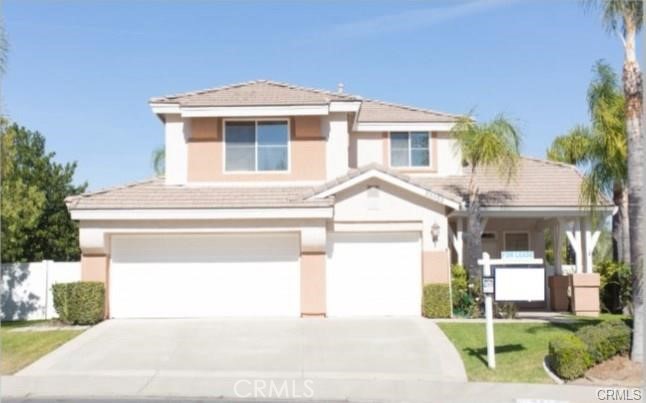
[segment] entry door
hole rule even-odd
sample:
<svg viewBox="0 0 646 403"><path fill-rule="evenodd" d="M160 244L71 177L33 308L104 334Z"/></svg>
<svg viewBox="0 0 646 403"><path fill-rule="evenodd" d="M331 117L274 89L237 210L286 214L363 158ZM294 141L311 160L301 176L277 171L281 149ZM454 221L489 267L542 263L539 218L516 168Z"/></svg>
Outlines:
<svg viewBox="0 0 646 403"><path fill-rule="evenodd" d="M326 276L327 280L327 315L334 316L419 316L421 311L422 274L421 259L421 242L419 233L331 233L328 239Z"/></svg>

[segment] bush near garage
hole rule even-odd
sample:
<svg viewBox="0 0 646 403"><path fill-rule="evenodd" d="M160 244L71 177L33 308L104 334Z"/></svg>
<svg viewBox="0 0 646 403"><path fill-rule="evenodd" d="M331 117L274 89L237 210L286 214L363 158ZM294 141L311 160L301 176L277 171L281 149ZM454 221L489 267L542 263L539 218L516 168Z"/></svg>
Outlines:
<svg viewBox="0 0 646 403"><path fill-rule="evenodd" d="M448 284L429 284L424 287L423 292L422 310L425 317L430 318L447 318L451 317L451 303L450 288Z"/></svg>
<svg viewBox="0 0 646 403"><path fill-rule="evenodd" d="M549 342L548 363L551 368L560 378L569 380L581 377L593 362L588 352L586 344L579 338L573 334L564 334L554 338Z"/></svg>
<svg viewBox="0 0 646 403"><path fill-rule="evenodd" d="M597 325L583 327L575 333L586 345L588 354L595 363L600 363L609 359L618 354L625 354L629 352L631 343L631 328L623 322L619 320L614 320L601 323Z"/></svg>
<svg viewBox="0 0 646 403"><path fill-rule="evenodd" d="M91 325L99 322L104 318L105 306L105 291L103 283L99 282L73 282L69 283L55 284L52 286L54 305L60 320L68 324Z"/></svg>

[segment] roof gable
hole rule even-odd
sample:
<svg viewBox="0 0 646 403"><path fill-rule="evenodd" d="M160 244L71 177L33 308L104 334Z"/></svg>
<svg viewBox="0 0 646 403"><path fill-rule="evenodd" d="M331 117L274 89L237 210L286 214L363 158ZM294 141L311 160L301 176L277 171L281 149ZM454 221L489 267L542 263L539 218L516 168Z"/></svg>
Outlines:
<svg viewBox="0 0 646 403"><path fill-rule="evenodd" d="M460 207L461 200L455 196L437 192L414 182L407 176L401 175L386 169L376 164L372 164L361 168L350 171L347 175L331 181L321 186L314 190L307 200L325 199L347 189L357 186L371 179L377 179L407 191L421 196L451 208L456 209Z"/></svg>

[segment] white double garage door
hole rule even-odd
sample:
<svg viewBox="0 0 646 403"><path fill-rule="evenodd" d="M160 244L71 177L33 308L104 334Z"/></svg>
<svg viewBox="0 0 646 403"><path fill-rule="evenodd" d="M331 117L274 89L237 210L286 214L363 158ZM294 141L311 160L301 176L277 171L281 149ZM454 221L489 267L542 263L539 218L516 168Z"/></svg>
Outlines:
<svg viewBox="0 0 646 403"><path fill-rule="evenodd" d="M134 318L155 317L159 318L249 316L287 316L296 317L300 315L300 242L298 234L284 233L266 234L174 235L113 236L109 278L110 316L116 318ZM328 233L326 272L327 316L396 316L420 314L422 280L420 233Z"/></svg>

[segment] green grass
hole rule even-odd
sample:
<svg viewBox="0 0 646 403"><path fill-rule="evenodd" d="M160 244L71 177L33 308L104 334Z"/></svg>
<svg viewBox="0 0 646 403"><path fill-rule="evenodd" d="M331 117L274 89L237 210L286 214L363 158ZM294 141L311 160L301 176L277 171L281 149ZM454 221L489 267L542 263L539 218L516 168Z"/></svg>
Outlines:
<svg viewBox="0 0 646 403"><path fill-rule="evenodd" d="M540 323L495 323L494 329L496 352L496 370L488 369L487 362L485 327L485 323L437 323L455 346L462 358L468 377L470 381L502 382L550 383L552 382L543 369L543 359L547 355L549 340L558 334L569 333L574 331L582 326L594 324L612 318L623 318L617 315L604 315L599 318L577 318L577 322L570 324Z"/></svg>
<svg viewBox="0 0 646 403"><path fill-rule="evenodd" d="M11 329L37 324L43 321L34 321L30 322L22 321L4 322L0 325L0 345L2 352L0 363L0 374L5 375L12 374L25 367L44 355L60 346L71 339L83 332L80 330L66 330L15 332L10 332Z"/></svg>

